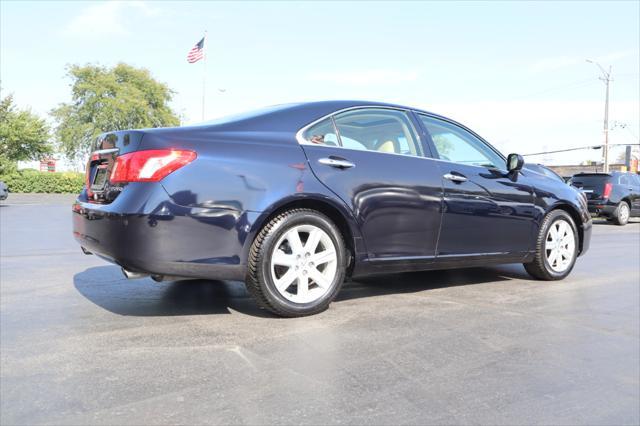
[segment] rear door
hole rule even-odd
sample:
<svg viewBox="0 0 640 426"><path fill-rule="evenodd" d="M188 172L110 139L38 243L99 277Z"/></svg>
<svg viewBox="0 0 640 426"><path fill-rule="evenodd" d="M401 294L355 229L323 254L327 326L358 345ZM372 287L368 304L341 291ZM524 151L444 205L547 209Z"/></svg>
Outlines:
<svg viewBox="0 0 640 426"><path fill-rule="evenodd" d="M351 208L359 224L370 259L421 259L429 261L435 254L441 217L441 181L438 170L433 160L424 157L422 143L410 114L403 110L383 108L360 108L339 113L310 126L298 135L315 176Z"/></svg>
<svg viewBox="0 0 640 426"><path fill-rule="evenodd" d="M437 161L444 190L443 217L437 255L439 259L484 255L503 257L520 255L532 249L535 238L534 218L535 214L533 189L526 176L519 174L507 174L505 160L481 139L453 122L424 114L418 114L419 120L429 133L433 151L441 161Z"/></svg>

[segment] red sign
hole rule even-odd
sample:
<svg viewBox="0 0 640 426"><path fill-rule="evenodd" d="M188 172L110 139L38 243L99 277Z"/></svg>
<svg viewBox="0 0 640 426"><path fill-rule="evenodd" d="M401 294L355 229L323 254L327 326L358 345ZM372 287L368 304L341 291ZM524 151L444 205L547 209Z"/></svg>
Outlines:
<svg viewBox="0 0 640 426"><path fill-rule="evenodd" d="M55 172L55 167L56 161L53 159L48 159L46 160L41 160L40 163L40 171L43 172Z"/></svg>

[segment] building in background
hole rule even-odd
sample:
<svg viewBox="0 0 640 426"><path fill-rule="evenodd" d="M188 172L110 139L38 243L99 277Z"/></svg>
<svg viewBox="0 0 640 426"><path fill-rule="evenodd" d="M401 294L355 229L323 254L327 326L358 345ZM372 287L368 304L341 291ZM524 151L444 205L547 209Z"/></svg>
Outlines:
<svg viewBox="0 0 640 426"><path fill-rule="evenodd" d="M62 157L58 158L53 156L41 160L25 161L19 161L17 165L19 170L30 169L38 170L42 172L84 172L84 164L76 164Z"/></svg>

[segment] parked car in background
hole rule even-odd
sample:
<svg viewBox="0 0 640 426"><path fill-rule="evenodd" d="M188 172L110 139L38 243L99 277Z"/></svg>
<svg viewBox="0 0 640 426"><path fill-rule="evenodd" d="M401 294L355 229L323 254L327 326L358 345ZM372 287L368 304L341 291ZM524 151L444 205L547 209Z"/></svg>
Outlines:
<svg viewBox="0 0 640 426"><path fill-rule="evenodd" d="M625 225L631 217L640 216L640 177L636 174L616 171L608 173L582 173L574 175L569 183L584 192L588 200L589 212L595 216L603 217L620 225Z"/></svg>
<svg viewBox="0 0 640 426"><path fill-rule="evenodd" d="M541 164L531 163L525 163L524 168L544 175L549 177L566 183L566 179L561 176L550 168L545 166Z"/></svg>
<svg viewBox="0 0 640 426"><path fill-rule="evenodd" d="M82 248L121 266L127 278L150 276L156 280L191 278L243 280L258 304L276 314L291 317L317 313L327 308L347 277L398 272L467 267L519 262L537 279L561 280L571 272L577 257L589 248L592 224L584 195L569 185L523 168L523 157L514 153L505 157L473 131L445 117L405 106L355 101L329 101L283 105L189 127L106 132L95 141L88 163L86 186L73 206L73 233Z"/></svg>
<svg viewBox="0 0 640 426"><path fill-rule="evenodd" d="M5 183L2 181L0 181L0 200L4 200L7 199L9 190Z"/></svg>

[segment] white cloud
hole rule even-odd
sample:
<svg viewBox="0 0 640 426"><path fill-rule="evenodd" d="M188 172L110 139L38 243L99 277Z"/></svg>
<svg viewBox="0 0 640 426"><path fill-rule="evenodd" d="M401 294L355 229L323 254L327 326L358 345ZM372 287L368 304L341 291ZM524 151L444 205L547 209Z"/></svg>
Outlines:
<svg viewBox="0 0 640 426"><path fill-rule="evenodd" d="M308 78L313 81L319 81L353 85L359 85L363 86L375 84L390 84L402 82L408 82L417 80L419 73L414 70L410 70L406 71L402 70L384 69L370 69L368 70L340 71L315 72L308 75Z"/></svg>
<svg viewBox="0 0 640 426"><path fill-rule="evenodd" d="M138 1L131 2L117 1L107 1L94 4L86 8L68 24L64 31L67 35L87 37L106 36L120 36L129 34L130 30L126 24L130 20L126 19L133 11L144 16L153 16L158 14L159 10L144 2Z"/></svg>

